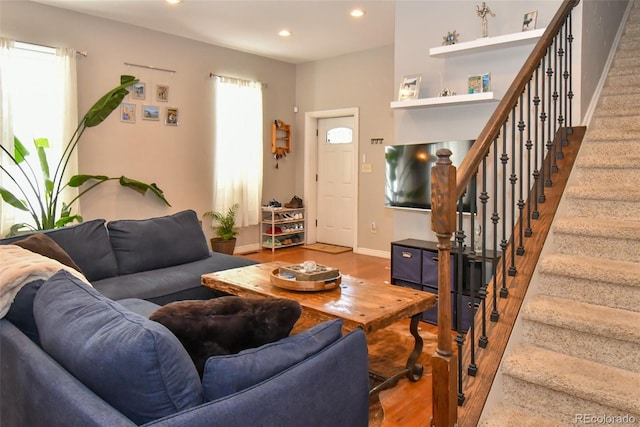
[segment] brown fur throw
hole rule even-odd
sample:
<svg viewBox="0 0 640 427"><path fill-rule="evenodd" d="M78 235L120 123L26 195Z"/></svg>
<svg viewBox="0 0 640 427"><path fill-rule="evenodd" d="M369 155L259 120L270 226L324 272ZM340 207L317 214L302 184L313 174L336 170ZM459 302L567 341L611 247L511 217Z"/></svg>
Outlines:
<svg viewBox="0 0 640 427"><path fill-rule="evenodd" d="M245 349L257 347L287 337L301 314L300 304L296 301L278 298L255 299L232 296L225 296L206 300L192 300L169 303L155 311L149 318L164 325L179 339L193 360L198 372L202 376L206 360L213 355L235 354Z"/></svg>

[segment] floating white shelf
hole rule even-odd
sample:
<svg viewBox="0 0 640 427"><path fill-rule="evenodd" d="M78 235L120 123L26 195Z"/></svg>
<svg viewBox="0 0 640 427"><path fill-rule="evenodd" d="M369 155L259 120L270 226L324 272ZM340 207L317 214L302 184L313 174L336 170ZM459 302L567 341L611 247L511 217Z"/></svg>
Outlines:
<svg viewBox="0 0 640 427"><path fill-rule="evenodd" d="M433 57L438 57L453 56L480 52L492 49L503 45L514 46L523 45L534 42L544 34L545 28L532 30L492 37L480 38L472 41L430 48L429 55Z"/></svg>
<svg viewBox="0 0 640 427"><path fill-rule="evenodd" d="M459 104L464 104L490 102L498 101L493 92L485 92L483 93L468 94L428 98L423 98L401 101L393 101L390 105L392 109L405 109L444 106Z"/></svg>

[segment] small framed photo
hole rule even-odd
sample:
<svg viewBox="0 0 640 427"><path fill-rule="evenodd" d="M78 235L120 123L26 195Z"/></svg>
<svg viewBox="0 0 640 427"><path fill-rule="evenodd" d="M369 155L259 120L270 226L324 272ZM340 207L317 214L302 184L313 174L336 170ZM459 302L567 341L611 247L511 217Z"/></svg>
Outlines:
<svg viewBox="0 0 640 427"><path fill-rule="evenodd" d="M122 103L121 106L121 117L120 117L122 122L131 123L135 123L136 119L136 105L134 104L126 103Z"/></svg>
<svg viewBox="0 0 640 427"><path fill-rule="evenodd" d="M486 73L482 75L482 92L489 92L492 90L491 87L491 75L490 73Z"/></svg>
<svg viewBox="0 0 640 427"><path fill-rule="evenodd" d="M139 82L137 83L136 83L132 86L131 95L133 99L137 99L144 100L145 98L146 87L145 83Z"/></svg>
<svg viewBox="0 0 640 427"><path fill-rule="evenodd" d="M162 85L158 84L157 86L156 84L156 101L161 102L168 102L169 96L169 86L165 85Z"/></svg>
<svg viewBox="0 0 640 427"><path fill-rule="evenodd" d="M159 106L143 105L142 108L142 119L145 120L159 121Z"/></svg>
<svg viewBox="0 0 640 427"><path fill-rule="evenodd" d="M468 93L471 94L477 93L481 93L483 88L482 81L482 75L472 75L468 77Z"/></svg>
<svg viewBox="0 0 640 427"><path fill-rule="evenodd" d="M398 101L409 100L418 98L419 94L421 79L421 74L415 74L411 75L407 75L402 78L398 94Z"/></svg>
<svg viewBox="0 0 640 427"><path fill-rule="evenodd" d="M523 22L522 31L527 31L536 29L536 27L537 11L531 11L533 12L529 12L524 15Z"/></svg>
<svg viewBox="0 0 640 427"><path fill-rule="evenodd" d="M179 121L179 113L178 108L174 108L168 107L166 110L165 125L172 126L177 126Z"/></svg>

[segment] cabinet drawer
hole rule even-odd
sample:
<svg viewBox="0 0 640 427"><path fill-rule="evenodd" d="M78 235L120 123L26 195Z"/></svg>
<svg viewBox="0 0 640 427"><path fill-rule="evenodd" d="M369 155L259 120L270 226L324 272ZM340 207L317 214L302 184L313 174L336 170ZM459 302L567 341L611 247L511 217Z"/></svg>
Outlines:
<svg viewBox="0 0 640 427"><path fill-rule="evenodd" d="M422 253L422 274L421 283L426 286L437 288L438 286L438 253L424 250ZM454 260L454 255L450 255L450 262L452 271L450 283L450 289L454 290L455 265Z"/></svg>
<svg viewBox="0 0 640 427"><path fill-rule="evenodd" d="M422 262L420 249L394 245L392 248L392 279L397 279L404 280L418 284L421 284L421 268Z"/></svg>
<svg viewBox="0 0 640 427"><path fill-rule="evenodd" d="M476 297L475 300L475 310L472 310L472 297L465 295L459 295L458 297L460 300L460 307L459 311L455 310L451 311L456 314L455 319L458 326L457 330L460 332L466 333L471 325L472 317L475 316L476 311L479 309L481 303L481 299Z"/></svg>
<svg viewBox="0 0 640 427"><path fill-rule="evenodd" d="M437 312L439 304L436 298L436 304L431 308L425 311L422 316L422 320L428 323L432 324L437 325ZM455 303L455 296L452 292L451 297L451 328L454 329L455 325L454 307ZM435 294L437 299L437 294L438 290L435 288L427 287L423 287L423 291Z"/></svg>

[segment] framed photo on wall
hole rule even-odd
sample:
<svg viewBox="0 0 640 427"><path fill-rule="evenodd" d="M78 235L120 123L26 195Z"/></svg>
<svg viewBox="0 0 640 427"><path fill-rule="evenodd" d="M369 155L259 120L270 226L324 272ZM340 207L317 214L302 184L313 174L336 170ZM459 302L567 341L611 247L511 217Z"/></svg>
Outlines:
<svg viewBox="0 0 640 427"><path fill-rule="evenodd" d="M136 105L134 104L126 103L122 103L121 106L121 117L120 117L122 122L131 123L135 123L136 119Z"/></svg>
<svg viewBox="0 0 640 427"><path fill-rule="evenodd" d="M169 107L166 109L165 124L165 125L172 126L177 126L179 121L179 113L178 108L173 108Z"/></svg>
<svg viewBox="0 0 640 427"><path fill-rule="evenodd" d="M524 15L523 22L522 31L526 31L533 30L536 28L537 13L539 12L535 11L531 11L533 12L529 12Z"/></svg>
<svg viewBox="0 0 640 427"><path fill-rule="evenodd" d="M144 100L145 98L146 91L146 87L145 83L140 82L133 84L131 92L131 96L133 99L137 99Z"/></svg>
<svg viewBox="0 0 640 427"><path fill-rule="evenodd" d="M142 119L145 120L159 121L159 106L143 105L142 108Z"/></svg>
<svg viewBox="0 0 640 427"><path fill-rule="evenodd" d="M165 85L162 85L158 84L157 86L156 84L156 101L161 102L168 102L169 96L169 86Z"/></svg>
<svg viewBox="0 0 640 427"><path fill-rule="evenodd" d="M407 75L402 78L398 94L398 101L409 100L418 98L419 94L421 79L421 74L415 74L411 75Z"/></svg>

